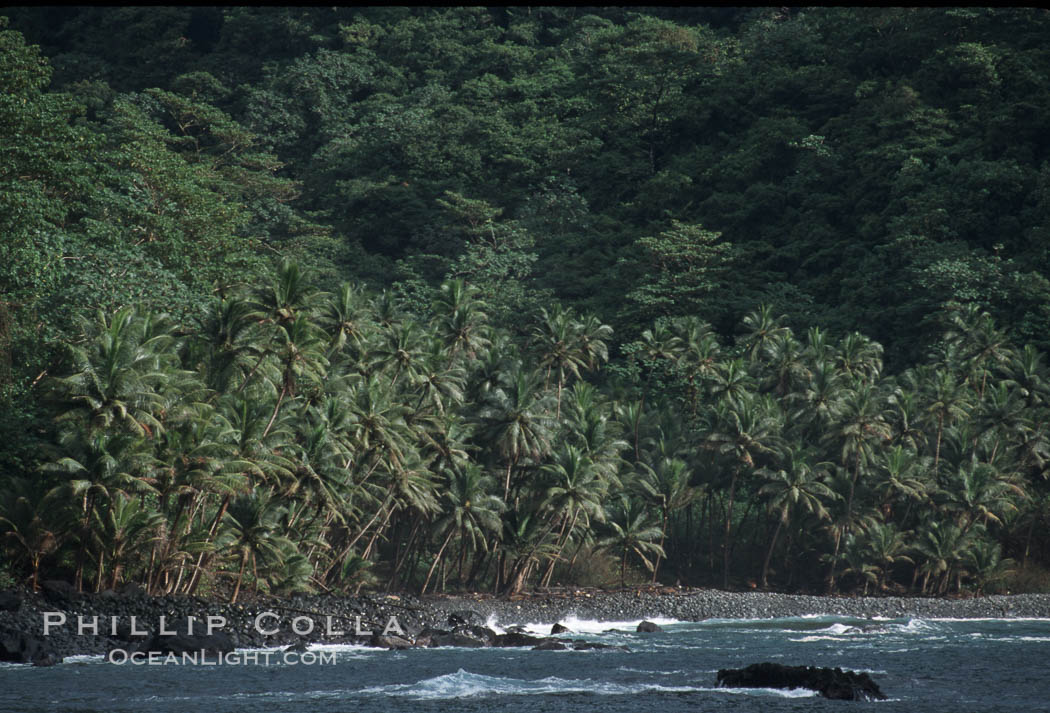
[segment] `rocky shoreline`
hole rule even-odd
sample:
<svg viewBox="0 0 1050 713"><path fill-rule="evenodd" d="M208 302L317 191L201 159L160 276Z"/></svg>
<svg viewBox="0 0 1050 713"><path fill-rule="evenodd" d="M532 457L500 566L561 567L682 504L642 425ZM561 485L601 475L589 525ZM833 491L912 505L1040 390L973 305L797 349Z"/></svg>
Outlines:
<svg viewBox="0 0 1050 713"><path fill-rule="evenodd" d="M200 633L208 616L223 618L218 632L225 647L254 648L322 643L347 643L399 648L409 645L474 645L473 636L483 645L532 646L545 640L532 640L511 628L523 624L553 624L569 619L620 622L657 618L696 621L711 619L754 619L812 615L905 618L1050 618L1050 594L1002 595L963 599L890 597L829 597L772 593L670 588L620 591L569 590L539 593L511 599L481 595L459 596L428 596L371 594L352 597L305 595L280 599L261 597L249 602L234 604L181 597L150 597L133 587L117 592L82 594L52 583L39 593L9 591L0 593L0 658L10 661L50 663L75 654L101 655L118 648L172 648L173 637L162 638L160 628L185 628L187 617L195 617ZM492 621L516 635L498 639L482 625ZM88 623L99 617L97 633L88 629L78 634L78 616ZM46 613L51 623L47 636L43 636ZM452 643L455 632L462 634L460 643ZM571 640L557 640L573 649Z"/></svg>

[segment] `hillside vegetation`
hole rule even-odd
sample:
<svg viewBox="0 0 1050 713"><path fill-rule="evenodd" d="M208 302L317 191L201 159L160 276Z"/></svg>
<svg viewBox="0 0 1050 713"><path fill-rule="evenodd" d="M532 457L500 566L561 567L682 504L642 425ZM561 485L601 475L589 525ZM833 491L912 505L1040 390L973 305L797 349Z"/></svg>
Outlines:
<svg viewBox="0 0 1050 713"><path fill-rule="evenodd" d="M136 581L152 591L238 597L249 591L466 588L516 591L538 585L640 581L834 591L983 592L1047 587L1050 558L1050 381L1045 352L1050 343L1050 14L1036 9L763 8L8 8L0 24L0 543L5 583L63 579L94 591Z"/></svg>

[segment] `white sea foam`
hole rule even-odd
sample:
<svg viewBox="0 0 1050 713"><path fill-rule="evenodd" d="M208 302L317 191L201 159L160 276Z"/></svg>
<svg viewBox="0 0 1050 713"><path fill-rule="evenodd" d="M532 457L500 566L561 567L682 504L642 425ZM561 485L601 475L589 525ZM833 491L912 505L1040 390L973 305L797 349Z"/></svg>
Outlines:
<svg viewBox="0 0 1050 713"><path fill-rule="evenodd" d="M102 654L92 655L88 655L73 655L64 657L63 662L66 663L102 663L106 661L106 655Z"/></svg>
<svg viewBox="0 0 1050 713"><path fill-rule="evenodd" d="M840 635L850 633L855 633L858 631L856 627L849 626L841 623L835 623L827 627L818 631L834 635Z"/></svg>
<svg viewBox="0 0 1050 713"><path fill-rule="evenodd" d="M578 634L600 634L612 630L624 632L633 632L641 621L650 621L662 627L682 623L680 620L663 617L655 617L622 621L602 621L587 619L580 619L572 614L559 620L560 624L568 628L571 633ZM522 626L528 633L545 636L550 634L552 624L547 623L529 623Z"/></svg>
<svg viewBox="0 0 1050 713"><path fill-rule="evenodd" d="M564 679L554 676L535 680L528 680L477 674L460 669L457 672L423 680L412 684L396 684L362 689L357 693L367 695L380 695L412 698L418 700L436 700L497 695L533 695L579 693L601 695L627 695L648 692L704 692L743 695L769 695L789 698L812 697L817 693L808 689L720 688L697 686L667 686L656 684L627 684L589 679Z"/></svg>
<svg viewBox="0 0 1050 713"><path fill-rule="evenodd" d="M488 616L486 621L485 626L493 631L498 634L502 634L506 633L504 629L499 626L497 616L494 612Z"/></svg>
<svg viewBox="0 0 1050 713"><path fill-rule="evenodd" d="M717 670L696 671L676 670L670 670L668 671L662 670L640 669L624 666L620 666L617 670L625 672L638 673L650 675L679 675L689 673L697 673L701 672L706 673L717 673Z"/></svg>

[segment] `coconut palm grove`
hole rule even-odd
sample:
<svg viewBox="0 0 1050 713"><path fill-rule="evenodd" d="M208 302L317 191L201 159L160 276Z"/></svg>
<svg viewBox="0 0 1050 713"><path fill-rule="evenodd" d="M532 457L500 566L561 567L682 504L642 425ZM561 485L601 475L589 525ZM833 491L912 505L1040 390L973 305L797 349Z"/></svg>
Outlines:
<svg viewBox="0 0 1050 713"><path fill-rule="evenodd" d="M1029 8L5 7L0 35L0 585L37 587L52 579L94 592L135 584L149 592L240 601L258 594L482 591L513 594L537 588L652 584L827 593L957 594L1050 591L1050 13Z"/></svg>

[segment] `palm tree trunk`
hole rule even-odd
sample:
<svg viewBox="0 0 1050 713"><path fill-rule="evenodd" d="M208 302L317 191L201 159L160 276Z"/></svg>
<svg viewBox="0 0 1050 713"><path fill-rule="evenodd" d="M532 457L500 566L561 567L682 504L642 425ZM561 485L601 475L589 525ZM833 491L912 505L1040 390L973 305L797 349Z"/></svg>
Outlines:
<svg viewBox="0 0 1050 713"><path fill-rule="evenodd" d="M391 493L388 497L386 502L381 506L366 525L354 536L329 567L323 575L322 579L326 579L331 570L339 563L343 561L353 547L362 537L385 510L387 506L392 500L393 494Z"/></svg>
<svg viewBox="0 0 1050 713"><path fill-rule="evenodd" d="M770 562L779 535L786 517L786 510L779 519L775 529L763 564L761 578L761 588L767 589L768 571Z"/></svg>
<svg viewBox="0 0 1050 713"><path fill-rule="evenodd" d="M543 578L541 578L540 586L544 587L548 587L556 563L560 558L566 542L568 535L566 531L568 520L563 518L556 545L557 549L555 555L551 559ZM574 527L579 510L574 509L572 525ZM568 527L568 533L571 533L573 527Z"/></svg>
<svg viewBox="0 0 1050 713"><path fill-rule="evenodd" d="M837 563L837 556L840 549L842 536L843 532L836 527L835 540L835 545L831 562L827 583L827 592L830 596L834 589L835 575L835 571Z"/></svg>
<svg viewBox="0 0 1050 713"><path fill-rule="evenodd" d="M245 569L247 562L247 550L242 550L241 554L239 570L235 587L231 597L230 603L235 603L239 594L242 584Z"/></svg>
<svg viewBox="0 0 1050 713"><path fill-rule="evenodd" d="M101 589L104 573L105 550L101 549L99 556L99 563L95 586L95 592L98 593Z"/></svg>
<svg viewBox="0 0 1050 713"><path fill-rule="evenodd" d="M249 381L263 361L268 354L269 353L264 351L255 365L248 374L238 389L233 393L240 393L246 386Z"/></svg>
<svg viewBox="0 0 1050 713"><path fill-rule="evenodd" d="M186 592L191 595L195 592L199 584L203 569L210 563L213 553L207 553L201 552L198 557L192 576L186 588ZM227 493L224 498L209 530L208 536L206 540L206 544L210 545L214 538L220 523L227 510L231 498L231 494Z"/></svg>
<svg viewBox="0 0 1050 713"><path fill-rule="evenodd" d="M659 567L661 563L661 554L665 543L666 535L669 519L669 511L665 506L663 515L660 544L660 551L657 552L652 574L651 584L655 585L656 584Z"/></svg>
<svg viewBox="0 0 1050 713"><path fill-rule="evenodd" d="M943 431L944 416L941 412L938 416L938 427L935 450L934 475L938 472L939 456Z"/></svg>
<svg viewBox="0 0 1050 713"><path fill-rule="evenodd" d="M728 503L727 505L724 532L724 536L722 544L723 558L723 589L728 589L728 577L730 553L729 546L729 542L731 531L732 517L737 477L737 470L734 468L730 486Z"/></svg>
<svg viewBox="0 0 1050 713"><path fill-rule="evenodd" d="M387 591L392 591L396 589L399 582L400 573L411 558L410 556L413 551L413 546L420 530L420 526L423 516L418 513L409 534L409 538L400 557L396 558L391 579L388 585Z"/></svg>
<svg viewBox="0 0 1050 713"><path fill-rule="evenodd" d="M434 561L429 569L423 586L420 593L421 596L425 594L435 569L442 558L444 552L452 537L455 532L455 529L450 527L449 532L435 557Z"/></svg>
<svg viewBox="0 0 1050 713"><path fill-rule="evenodd" d="M286 394L287 390L283 385L280 394L270 419L259 440L265 439L273 425L277 416L279 409Z"/></svg>

